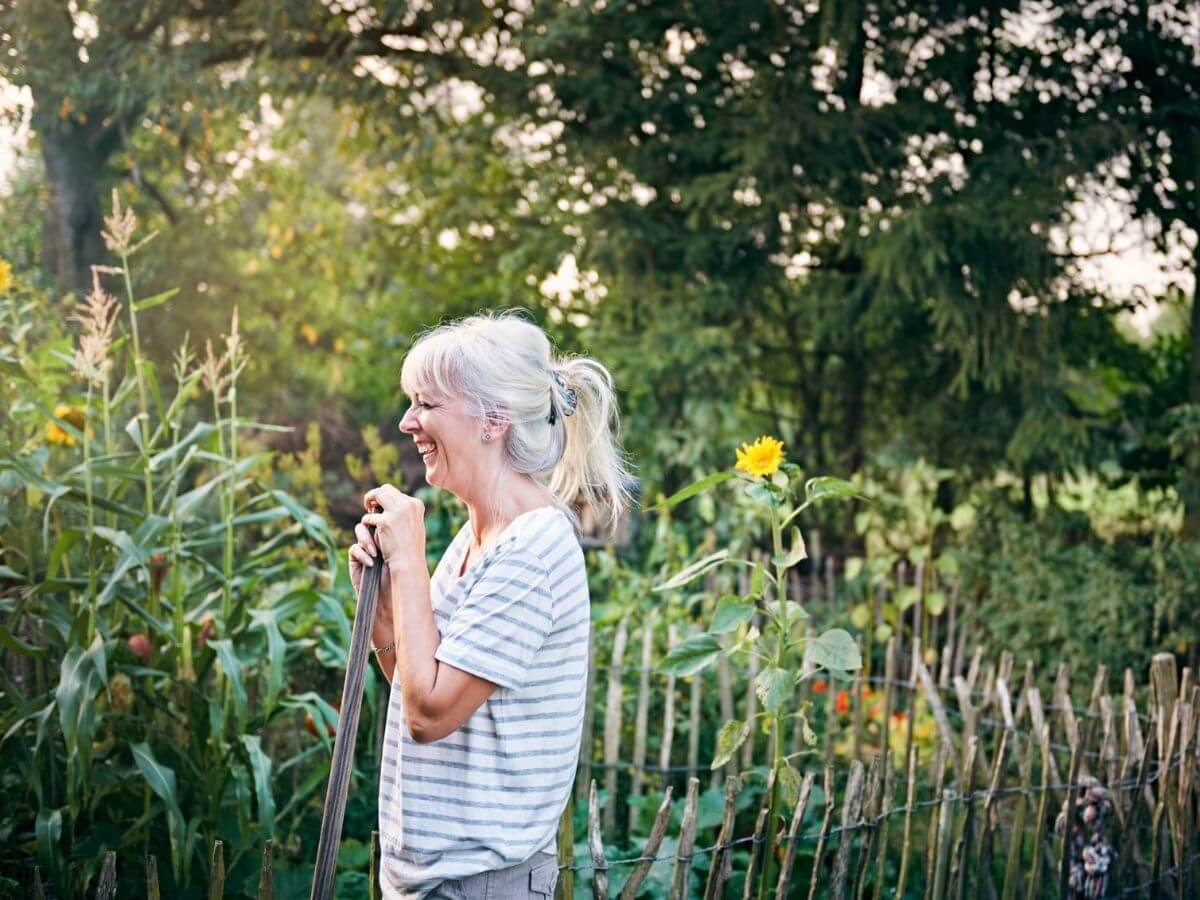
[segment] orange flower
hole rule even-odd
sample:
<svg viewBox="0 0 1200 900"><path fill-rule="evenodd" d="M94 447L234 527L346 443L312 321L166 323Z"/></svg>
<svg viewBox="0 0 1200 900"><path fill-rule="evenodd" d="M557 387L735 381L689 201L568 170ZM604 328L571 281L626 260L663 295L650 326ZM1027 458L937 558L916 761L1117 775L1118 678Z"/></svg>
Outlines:
<svg viewBox="0 0 1200 900"><path fill-rule="evenodd" d="M828 683L823 679L815 679L812 684L812 690L814 694L824 694L828 689Z"/></svg>
<svg viewBox="0 0 1200 900"><path fill-rule="evenodd" d="M906 714L902 711L897 711L892 714L892 718L894 722L898 725L903 725L906 720Z"/></svg>
<svg viewBox="0 0 1200 900"><path fill-rule="evenodd" d="M839 690L836 697L836 703L835 707L838 714L844 714L848 712L850 707L850 699L847 690Z"/></svg>

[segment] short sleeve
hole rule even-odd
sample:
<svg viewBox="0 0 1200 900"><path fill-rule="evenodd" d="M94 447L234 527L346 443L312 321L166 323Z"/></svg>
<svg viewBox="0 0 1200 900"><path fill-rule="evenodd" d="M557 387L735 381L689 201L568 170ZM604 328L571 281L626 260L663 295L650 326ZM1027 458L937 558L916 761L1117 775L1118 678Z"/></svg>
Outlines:
<svg viewBox="0 0 1200 900"><path fill-rule="evenodd" d="M519 689L526 680L535 655L543 644L553 625L552 597L547 570L535 554L524 548L516 547L506 550L490 563L452 613L434 658L506 688Z"/></svg>

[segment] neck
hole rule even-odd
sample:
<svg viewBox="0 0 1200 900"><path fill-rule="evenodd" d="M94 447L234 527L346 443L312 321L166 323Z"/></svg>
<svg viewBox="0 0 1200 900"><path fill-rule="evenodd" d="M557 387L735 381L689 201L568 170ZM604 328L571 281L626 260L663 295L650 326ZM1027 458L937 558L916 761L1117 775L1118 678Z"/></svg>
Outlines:
<svg viewBox="0 0 1200 900"><path fill-rule="evenodd" d="M468 509L475 546L480 547L487 543L493 536L505 528L515 517L535 508L554 504L554 499L550 492L527 476L513 473L507 478L502 479L496 487L499 500L495 511L484 497L463 497L464 502Z"/></svg>

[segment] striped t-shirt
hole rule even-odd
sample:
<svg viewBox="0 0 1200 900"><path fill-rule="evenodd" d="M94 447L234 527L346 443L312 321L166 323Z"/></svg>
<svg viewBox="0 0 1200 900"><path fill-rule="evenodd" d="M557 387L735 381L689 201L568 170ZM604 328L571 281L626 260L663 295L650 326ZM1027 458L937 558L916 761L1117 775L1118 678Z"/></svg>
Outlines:
<svg viewBox="0 0 1200 900"><path fill-rule="evenodd" d="M553 851L558 823L572 786L580 749L588 659L590 604L583 552L569 518L559 508L544 506L519 514L461 578L457 575L472 540L470 521L462 525L431 578L431 601L440 641L434 658L497 684L497 688L462 727L436 742L417 743L408 731L398 677L392 684L381 767L378 804L383 898L422 897L443 881L519 864L540 850Z"/></svg>

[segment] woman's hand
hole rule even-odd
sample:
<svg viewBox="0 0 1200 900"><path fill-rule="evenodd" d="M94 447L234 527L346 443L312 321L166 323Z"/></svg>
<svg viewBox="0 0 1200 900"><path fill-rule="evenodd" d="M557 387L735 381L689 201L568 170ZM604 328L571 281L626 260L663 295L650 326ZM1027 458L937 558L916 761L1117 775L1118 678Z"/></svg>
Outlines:
<svg viewBox="0 0 1200 900"><path fill-rule="evenodd" d="M416 498L403 493L389 483L369 490L364 496L364 505L368 512L361 518L361 525L375 525L375 540L380 552L380 557L392 571L420 568L426 569L426 534L424 522L424 504Z"/></svg>
<svg viewBox="0 0 1200 900"><path fill-rule="evenodd" d="M361 522L354 527L357 542L350 547L350 576L356 595L361 597L363 576L368 567L381 566L379 591L371 631L372 645L385 646L394 643L395 632L394 628L393 605L389 567L383 560L367 526Z"/></svg>
<svg viewBox="0 0 1200 900"><path fill-rule="evenodd" d="M373 539L367 526L360 522L355 527L356 542L349 549L349 573L356 596L361 596L363 574L368 566L381 565L382 569L377 608L377 619L391 623L391 604L392 600L389 568L379 555L380 552Z"/></svg>

